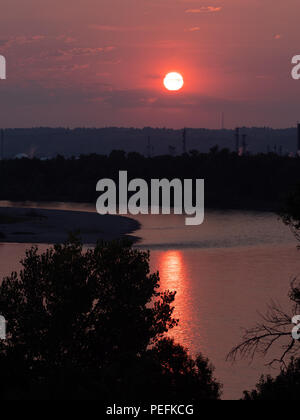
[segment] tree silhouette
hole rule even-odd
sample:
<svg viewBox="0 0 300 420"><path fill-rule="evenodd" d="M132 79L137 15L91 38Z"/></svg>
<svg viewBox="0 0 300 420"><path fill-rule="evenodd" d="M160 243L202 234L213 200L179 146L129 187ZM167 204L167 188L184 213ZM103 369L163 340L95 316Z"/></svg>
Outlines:
<svg viewBox="0 0 300 420"><path fill-rule="evenodd" d="M227 357L228 360L235 360L239 357L253 359L256 354L266 357L275 344L282 350L277 357L271 359L268 364L271 366L278 363L283 370L292 356L297 356L300 350L299 341L292 338L292 319L294 315L300 313L300 300L295 300L294 293L299 293L299 287L292 286L292 290L290 294L290 298L294 302L292 314L286 313L279 305L273 302L269 305L269 309L266 315L261 314L261 322L257 323L253 328L245 329L242 339L242 342L233 348Z"/></svg>
<svg viewBox="0 0 300 420"><path fill-rule="evenodd" d="M278 401L294 401L299 400L300 392L300 359L292 359L289 365L286 370L281 370L280 374L274 379L270 376L262 376L259 383L257 384L256 389L250 392L244 392L244 401L257 401L261 400Z"/></svg>
<svg viewBox="0 0 300 420"><path fill-rule="evenodd" d="M220 397L220 386L213 378L213 371L207 360L200 356L194 361L185 350L163 335L178 323L172 316L175 293L159 291L160 281L158 273L150 274L149 263L149 253L133 249L129 243L122 242L100 243L93 249L84 250L79 240L73 237L67 243L50 248L40 255L36 246L27 251L19 274L15 273L4 279L0 287L0 312L8 321L7 340L0 343L1 396L8 399L95 399L103 401L143 401L156 399L164 401L215 399Z"/></svg>

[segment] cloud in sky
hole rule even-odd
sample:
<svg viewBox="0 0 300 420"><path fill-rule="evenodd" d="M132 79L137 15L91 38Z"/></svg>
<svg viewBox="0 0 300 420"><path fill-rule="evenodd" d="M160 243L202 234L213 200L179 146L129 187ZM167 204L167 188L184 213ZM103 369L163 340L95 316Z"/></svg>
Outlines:
<svg viewBox="0 0 300 420"><path fill-rule="evenodd" d="M42 41L45 39L45 35L36 35L28 37L29 36L22 35L21 36L11 37L1 43L1 40L0 43L0 47L2 52L6 52L8 50L16 46L22 46L35 43L36 42Z"/></svg>
<svg viewBox="0 0 300 420"><path fill-rule="evenodd" d="M218 12L222 10L222 7L207 6L203 6L199 8L194 8L186 9L185 13L192 14L210 13L214 13Z"/></svg>
<svg viewBox="0 0 300 420"><path fill-rule="evenodd" d="M85 47L78 47L64 50L60 50L60 54L63 56L77 57L82 56L93 56L98 55L104 52L108 52L112 51L116 48L112 46L107 46L109 47L99 47L95 48Z"/></svg>
<svg viewBox="0 0 300 420"><path fill-rule="evenodd" d="M163 92L157 93L155 97L152 90L144 89L128 89L124 90L112 89L107 90L107 89L92 98L93 102L99 101L107 106L115 108L129 108L152 107L158 109L183 109L187 108L194 109L222 109L229 106L240 106L243 102L230 99L226 99L215 97L210 97L202 94L182 93L178 96L175 102L173 97Z"/></svg>
<svg viewBox="0 0 300 420"><path fill-rule="evenodd" d="M198 27L191 27L185 30L187 32L197 32L201 30L201 28L197 26Z"/></svg>
<svg viewBox="0 0 300 420"><path fill-rule="evenodd" d="M96 73L108 73L113 64L107 64L106 61L118 60L114 53L116 49L114 45L107 42L99 42L98 39L84 40L73 36L73 34L59 32L45 35L38 34L13 36L0 40L0 50L6 57L9 64L9 77L7 84L13 86L14 83L19 83L24 85L33 85L33 81L37 82L46 89L50 86L62 86L73 84L73 89L76 90L78 81L84 85L93 82L97 84L99 77Z"/></svg>
<svg viewBox="0 0 300 420"><path fill-rule="evenodd" d="M180 127L186 124L193 126L199 126L199 118L203 123L203 117L207 118L205 125L214 126L216 115L226 108L228 116L238 116L241 121L249 122L255 119L258 111L261 115L262 121L274 113L274 106L278 115L287 107L280 102L276 103L267 99L262 103L258 104L254 101L240 100L235 100L198 94L181 94L175 102L169 95L162 93L154 94L152 90L142 89L130 89L122 90L98 87L96 90L93 85L87 88L78 84L76 90L71 86L54 86L46 89L36 82L28 86L19 85L14 87L13 91L6 86L2 91L2 97L6 104L3 115L7 125L20 126L31 126L36 124L36 116L33 110L39 108L39 122L43 125L64 125L77 126L86 125L87 119L90 125L96 126L109 125L128 125L128 121L134 126L142 126L147 125L149 112L156 115L165 126ZM290 112L295 105L295 101L288 106ZM249 120L244 120L242 115L247 115ZM81 112L84 107L87 116ZM198 121L198 125L194 121Z"/></svg>
<svg viewBox="0 0 300 420"><path fill-rule="evenodd" d="M73 37L71 37L67 35L58 35L57 37L56 35L56 40L61 41L67 44L70 44L76 42L76 39Z"/></svg>
<svg viewBox="0 0 300 420"><path fill-rule="evenodd" d="M105 25L95 24L91 24L90 23L89 28L92 29L105 32L131 32L140 30L144 30L145 28L130 26L123 26Z"/></svg>
<svg viewBox="0 0 300 420"><path fill-rule="evenodd" d="M98 55L102 53L114 51L117 48L113 45L97 46L79 45L83 43L77 42L75 38L62 34L54 36L38 35L28 36L22 35L8 38L8 39L0 41L0 48L1 52L7 53L11 50L12 53L19 58L25 56L27 61L34 58L37 60L41 58L43 59L48 58L56 58L60 56L69 57L92 56Z"/></svg>

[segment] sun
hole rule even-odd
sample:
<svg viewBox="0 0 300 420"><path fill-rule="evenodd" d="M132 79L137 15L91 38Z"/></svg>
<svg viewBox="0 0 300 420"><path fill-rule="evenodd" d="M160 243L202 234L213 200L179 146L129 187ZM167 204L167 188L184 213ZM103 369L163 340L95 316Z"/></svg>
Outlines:
<svg viewBox="0 0 300 420"><path fill-rule="evenodd" d="M164 79L164 85L167 90L172 91L178 91L183 87L184 83L184 82L183 78L181 74L176 72L171 72L166 75Z"/></svg>

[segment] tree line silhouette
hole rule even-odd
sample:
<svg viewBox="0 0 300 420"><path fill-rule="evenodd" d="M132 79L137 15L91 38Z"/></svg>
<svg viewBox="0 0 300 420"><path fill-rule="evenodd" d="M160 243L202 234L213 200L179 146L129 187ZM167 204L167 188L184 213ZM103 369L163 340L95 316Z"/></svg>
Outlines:
<svg viewBox="0 0 300 420"><path fill-rule="evenodd" d="M44 161L37 159L23 159L5 160L0 162L0 199L16 201L28 200L35 201L66 201L95 203L97 198L96 183L103 178L111 178L118 182L118 174L120 170L127 170L129 179L140 178L149 181L154 178L205 179L205 208L269 210L279 210L284 201L300 179L300 160L296 158L283 157L272 153L252 156L240 156L225 149L219 150L217 146L207 154L192 151L181 156L173 157L169 155L147 158L137 153L126 153L122 151L113 151L109 156L93 154L67 159L59 155L54 159Z"/></svg>

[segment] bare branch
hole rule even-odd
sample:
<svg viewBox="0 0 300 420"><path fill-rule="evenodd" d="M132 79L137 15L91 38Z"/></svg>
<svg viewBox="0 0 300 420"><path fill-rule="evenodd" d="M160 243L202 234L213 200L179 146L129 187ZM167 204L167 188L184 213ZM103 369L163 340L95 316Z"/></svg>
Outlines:
<svg viewBox="0 0 300 420"><path fill-rule="evenodd" d="M282 354L278 359L274 359L268 364L272 366L275 362L285 366L285 359L292 354L297 354L300 350L300 343L292 338L291 332L292 326L291 321L292 317L283 311L281 307L276 302L271 302L265 315L261 315L262 323L258 323L254 328L245 330L242 338L242 342L231 350L227 357L227 360L236 361L239 357L243 359L248 358L252 360L257 353L265 357L275 344L281 343ZM299 305L296 305L294 309L298 309Z"/></svg>

